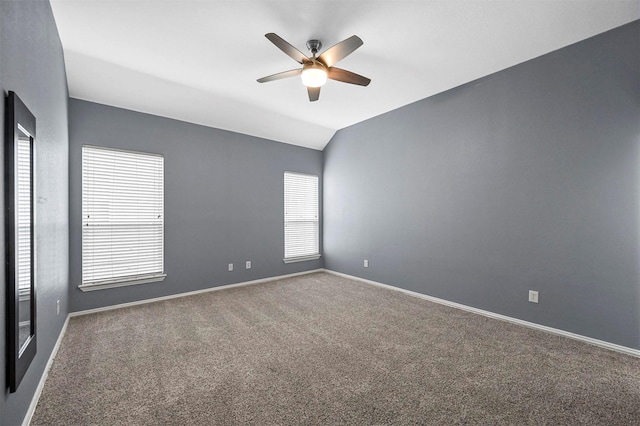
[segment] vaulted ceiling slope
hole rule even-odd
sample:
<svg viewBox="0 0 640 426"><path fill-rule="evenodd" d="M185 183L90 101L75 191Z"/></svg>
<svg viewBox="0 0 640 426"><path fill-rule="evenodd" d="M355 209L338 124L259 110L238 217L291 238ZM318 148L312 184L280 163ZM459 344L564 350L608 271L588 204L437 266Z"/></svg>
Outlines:
<svg viewBox="0 0 640 426"><path fill-rule="evenodd" d="M70 97L153 114L311 148L322 150L337 130L547 53L640 18L640 1L526 1L486 1L320 0L154 1L132 0L50 0L64 49ZM373 79L368 88L331 81L324 86L319 102L309 103L305 88L297 77L259 85L255 79L299 65L281 52L263 36L273 31L307 54L306 40L319 39L326 48L356 33L365 44L337 65Z"/></svg>

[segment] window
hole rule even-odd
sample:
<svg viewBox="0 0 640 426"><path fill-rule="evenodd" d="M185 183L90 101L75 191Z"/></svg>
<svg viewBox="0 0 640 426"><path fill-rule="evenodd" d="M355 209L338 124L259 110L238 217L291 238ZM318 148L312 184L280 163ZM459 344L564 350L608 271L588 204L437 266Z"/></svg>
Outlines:
<svg viewBox="0 0 640 426"><path fill-rule="evenodd" d="M319 249L318 191L318 176L291 172L284 172L284 237L285 241L284 258L285 263L316 259L320 258Z"/></svg>
<svg viewBox="0 0 640 426"><path fill-rule="evenodd" d="M84 145L82 149L82 282L80 288L85 291L118 286L160 281L164 279L164 176L164 157L160 155L110 149Z"/></svg>

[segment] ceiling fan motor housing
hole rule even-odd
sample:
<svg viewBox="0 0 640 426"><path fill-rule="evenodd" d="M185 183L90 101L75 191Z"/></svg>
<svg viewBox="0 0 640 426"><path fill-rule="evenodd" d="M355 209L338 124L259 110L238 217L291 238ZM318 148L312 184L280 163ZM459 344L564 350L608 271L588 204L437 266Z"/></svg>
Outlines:
<svg viewBox="0 0 640 426"><path fill-rule="evenodd" d="M319 40L313 39L307 41L306 45L309 51L311 51L314 56L315 56L318 51L322 48L322 44Z"/></svg>

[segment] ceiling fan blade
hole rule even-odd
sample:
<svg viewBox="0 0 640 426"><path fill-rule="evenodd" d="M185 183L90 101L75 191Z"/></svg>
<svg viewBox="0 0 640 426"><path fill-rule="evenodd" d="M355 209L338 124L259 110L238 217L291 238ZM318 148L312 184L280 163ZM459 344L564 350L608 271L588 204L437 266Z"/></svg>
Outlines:
<svg viewBox="0 0 640 426"><path fill-rule="evenodd" d="M320 87L307 87L307 88L309 99L312 102L317 101L319 98L320 91Z"/></svg>
<svg viewBox="0 0 640 426"><path fill-rule="evenodd" d="M281 50L299 63L302 64L310 61L309 58L293 46L287 42L275 33L268 33L264 35L268 39Z"/></svg>
<svg viewBox="0 0 640 426"><path fill-rule="evenodd" d="M293 69L295 70L291 70L278 73L261 78L257 80L257 82L262 83L278 80L282 79L296 76L300 74L302 70L303 69Z"/></svg>
<svg viewBox="0 0 640 426"><path fill-rule="evenodd" d="M328 67L332 66L336 63L350 54L358 48L363 45L363 41L358 36L354 35L340 42L328 49L317 58Z"/></svg>
<svg viewBox="0 0 640 426"><path fill-rule="evenodd" d="M334 67L328 68L328 78L334 80L342 82L364 86L367 86L371 81L370 79L352 72L342 69Z"/></svg>

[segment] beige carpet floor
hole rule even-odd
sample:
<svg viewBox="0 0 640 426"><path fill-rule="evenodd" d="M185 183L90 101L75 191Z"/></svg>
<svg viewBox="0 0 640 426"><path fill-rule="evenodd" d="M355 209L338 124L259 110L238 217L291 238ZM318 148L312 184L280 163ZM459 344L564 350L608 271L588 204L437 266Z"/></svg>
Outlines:
<svg viewBox="0 0 640 426"><path fill-rule="evenodd" d="M589 425L640 425L640 359L550 334L433 303L401 293L323 273L315 274L72 318L32 419L32 425L223 425L374 424Z"/></svg>

